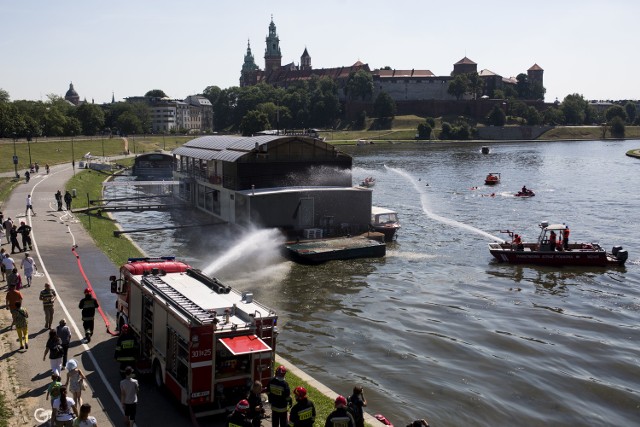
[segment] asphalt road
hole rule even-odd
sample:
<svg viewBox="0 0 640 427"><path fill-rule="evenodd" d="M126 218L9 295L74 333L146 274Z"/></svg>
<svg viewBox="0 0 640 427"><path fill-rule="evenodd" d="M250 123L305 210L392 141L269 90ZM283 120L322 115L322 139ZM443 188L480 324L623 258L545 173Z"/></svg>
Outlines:
<svg viewBox="0 0 640 427"><path fill-rule="evenodd" d="M40 173L33 175L30 182L19 185L2 208L4 215L18 221L25 221L32 226L33 250L30 255L37 261L38 273L31 288L23 288L24 306L29 312L30 350L20 350L15 330L9 330L8 323L4 320L0 333L6 351L0 358L7 360L19 384L18 403L30 417L20 425L38 426L47 424L38 421L34 415L41 408L51 408L45 397L51 374L49 360L42 361L47 336L42 305L38 297L46 282L51 283L58 295L55 306L54 327L64 317L73 335L68 357L76 359L88 379L89 389L83 392L83 401L92 404L92 415L96 417L100 426L123 425L123 414L119 402L119 367L113 358L115 338L107 333L105 322L96 314L95 334L89 345L82 340L82 322L78 304L87 285L80 272L78 260L72 251L74 244L85 272L110 323L114 324L115 298L110 292L109 276L117 273L117 268L95 244L72 213L56 211L54 193L59 189L64 192L64 184L74 174L70 165L53 166L48 176L41 167ZM192 424L187 412L165 394L156 390L150 381L141 380L137 422L138 427L163 425L188 426ZM31 193L36 216L25 217L26 195ZM12 256L18 266L25 254L17 253ZM10 252L10 247L3 238L3 247ZM66 381L66 370L61 381ZM201 424L211 424L212 420Z"/></svg>

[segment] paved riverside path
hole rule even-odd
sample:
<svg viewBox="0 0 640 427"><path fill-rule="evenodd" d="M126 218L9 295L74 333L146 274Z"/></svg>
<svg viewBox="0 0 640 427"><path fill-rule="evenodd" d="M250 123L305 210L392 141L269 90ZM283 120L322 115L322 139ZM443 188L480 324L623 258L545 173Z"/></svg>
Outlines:
<svg viewBox="0 0 640 427"><path fill-rule="evenodd" d="M34 415L39 408L51 409L45 397L51 374L49 360L42 361L47 336L42 305L38 298L45 282L51 283L58 295L55 307L53 326L57 326L60 319L65 318L72 332L72 340L69 350L69 359L76 359L88 379L89 389L82 393L83 401L92 404L92 415L96 417L100 426L123 425L123 417L119 402L119 366L114 360L115 338L107 334L104 320L96 313L94 335L89 345L81 341L83 331L80 311L78 305L86 285L78 267L77 260L71 249L75 242L83 268L110 323L115 324L115 296L110 293L109 275L117 274L118 269L94 243L89 235L71 213L57 211L54 195L57 190L64 192L64 184L74 175L70 164L53 166L48 176L42 167L39 173L33 174L30 182L18 185L1 209L6 217L10 217L18 223L24 221L32 226L33 249L30 253L38 268L38 277L34 277L32 287L20 290L24 297L23 306L29 311L29 350L19 350L16 331L9 330L10 316L8 310L0 310L0 361L2 369L17 380L17 403L8 402L9 408L17 406L21 413L20 427L47 425L37 421ZM137 426L192 426L187 412L165 394L155 390L150 381L141 381ZM26 195L31 193L36 216L25 217ZM19 269L23 253L12 255ZM2 247L11 252L4 238ZM66 371L62 372L62 382L66 382ZM79 194L74 204L84 197ZM0 282L3 287L6 292L6 282Z"/></svg>

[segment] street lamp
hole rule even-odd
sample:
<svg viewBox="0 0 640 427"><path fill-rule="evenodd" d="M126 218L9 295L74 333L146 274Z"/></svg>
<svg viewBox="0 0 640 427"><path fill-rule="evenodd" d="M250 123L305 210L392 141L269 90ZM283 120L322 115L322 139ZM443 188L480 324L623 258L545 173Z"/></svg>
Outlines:
<svg viewBox="0 0 640 427"><path fill-rule="evenodd" d="M101 133L102 152L103 156L103 162L105 157L104 142L104 129Z"/></svg>
<svg viewBox="0 0 640 427"><path fill-rule="evenodd" d="M72 163L73 173L75 176L75 164L74 145L74 134L75 133L71 132L71 151Z"/></svg>
<svg viewBox="0 0 640 427"><path fill-rule="evenodd" d="M30 143L32 138L31 135L31 133L28 133L27 137L27 141L29 157L29 168L30 170L32 164L32 159L30 147Z"/></svg>
<svg viewBox="0 0 640 427"><path fill-rule="evenodd" d="M20 177L17 170L18 160L17 152L16 151L16 147L17 137L16 132L12 132L13 140L13 144L14 150L13 161L14 165L15 177L17 179L21 178Z"/></svg>

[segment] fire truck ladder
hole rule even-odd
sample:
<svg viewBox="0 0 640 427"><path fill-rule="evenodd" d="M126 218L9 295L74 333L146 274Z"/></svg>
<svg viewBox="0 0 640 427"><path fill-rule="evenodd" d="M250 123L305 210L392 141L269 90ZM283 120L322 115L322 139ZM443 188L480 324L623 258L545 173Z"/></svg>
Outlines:
<svg viewBox="0 0 640 427"><path fill-rule="evenodd" d="M201 307L171 287L158 276L154 275L148 275L143 278L143 281L164 297L174 308L189 317L194 317L203 324L209 323L213 320L213 316L211 312Z"/></svg>

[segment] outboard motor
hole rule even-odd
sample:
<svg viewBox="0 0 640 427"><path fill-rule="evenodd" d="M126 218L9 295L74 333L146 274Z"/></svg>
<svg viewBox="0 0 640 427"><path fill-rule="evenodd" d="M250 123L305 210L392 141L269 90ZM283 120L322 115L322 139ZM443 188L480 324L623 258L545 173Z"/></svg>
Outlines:
<svg viewBox="0 0 640 427"><path fill-rule="evenodd" d="M621 249L622 251L622 246L614 246L611 252L613 256L617 256L618 253Z"/></svg>
<svg viewBox="0 0 640 427"><path fill-rule="evenodd" d="M615 256L621 265L625 263L628 258L628 252L625 250L624 250L621 249L616 252Z"/></svg>

